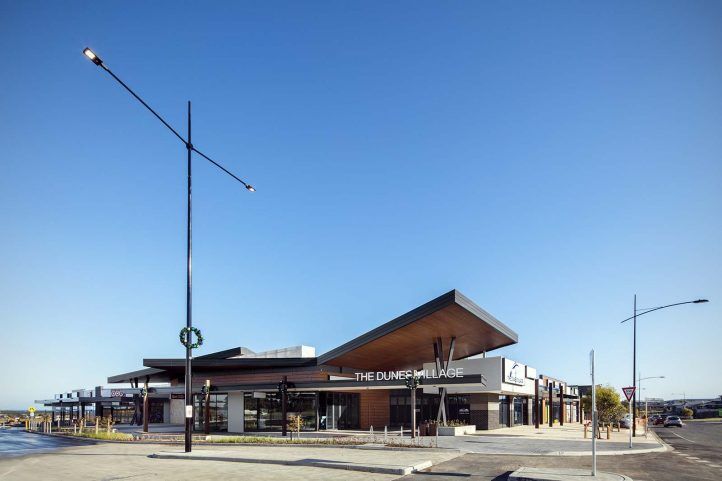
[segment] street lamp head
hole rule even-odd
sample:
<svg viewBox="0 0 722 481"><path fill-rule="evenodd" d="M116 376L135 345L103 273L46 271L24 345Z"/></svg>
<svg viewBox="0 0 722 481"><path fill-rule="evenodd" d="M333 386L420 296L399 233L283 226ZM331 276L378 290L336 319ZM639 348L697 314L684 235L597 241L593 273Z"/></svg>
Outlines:
<svg viewBox="0 0 722 481"><path fill-rule="evenodd" d="M99 66L103 63L101 59L90 49L86 47L83 51L83 54L95 64Z"/></svg>
<svg viewBox="0 0 722 481"><path fill-rule="evenodd" d="M699 299L692 302L695 303L706 303L710 301L706 299Z"/></svg>
<svg viewBox="0 0 722 481"><path fill-rule="evenodd" d="M255 192L256 191L254 187L253 186L249 184L245 184L246 189L251 192Z"/></svg>

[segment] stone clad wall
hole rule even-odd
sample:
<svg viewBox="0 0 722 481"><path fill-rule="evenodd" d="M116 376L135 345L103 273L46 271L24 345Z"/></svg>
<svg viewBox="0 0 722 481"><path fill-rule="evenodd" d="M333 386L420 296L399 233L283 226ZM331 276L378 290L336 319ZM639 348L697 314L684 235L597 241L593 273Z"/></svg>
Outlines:
<svg viewBox="0 0 722 481"><path fill-rule="evenodd" d="M496 429L503 426L499 425L499 394L473 393L470 396L470 415L471 423L475 425L480 430L485 430Z"/></svg>

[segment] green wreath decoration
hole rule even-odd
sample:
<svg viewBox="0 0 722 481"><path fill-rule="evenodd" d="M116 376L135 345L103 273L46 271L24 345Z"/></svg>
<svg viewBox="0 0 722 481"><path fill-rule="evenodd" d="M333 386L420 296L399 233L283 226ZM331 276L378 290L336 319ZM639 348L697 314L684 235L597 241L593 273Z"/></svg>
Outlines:
<svg viewBox="0 0 722 481"><path fill-rule="evenodd" d="M202 345L204 340L200 330L195 327L185 327L181 329L179 334L179 338L182 345L186 347L186 348L195 349ZM186 336L188 332L195 334L196 338L196 342L192 343L189 346L187 342Z"/></svg>

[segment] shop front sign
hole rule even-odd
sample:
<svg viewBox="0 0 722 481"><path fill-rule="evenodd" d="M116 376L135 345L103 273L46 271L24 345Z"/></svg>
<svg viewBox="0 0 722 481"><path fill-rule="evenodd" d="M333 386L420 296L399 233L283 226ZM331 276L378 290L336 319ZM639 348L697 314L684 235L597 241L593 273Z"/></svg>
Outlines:
<svg viewBox="0 0 722 481"><path fill-rule="evenodd" d="M436 369L407 370L403 371L386 371L364 372L359 372L355 373L356 377L356 381L379 381L398 380L402 381L408 378L415 377L426 379L434 379L447 378L447 379L463 377L463 367L455 368L451 367L446 369L440 369L437 373Z"/></svg>
<svg viewBox="0 0 722 481"><path fill-rule="evenodd" d="M522 365L509 359L504 358L504 382L509 384L520 385L524 385L525 370L525 366Z"/></svg>

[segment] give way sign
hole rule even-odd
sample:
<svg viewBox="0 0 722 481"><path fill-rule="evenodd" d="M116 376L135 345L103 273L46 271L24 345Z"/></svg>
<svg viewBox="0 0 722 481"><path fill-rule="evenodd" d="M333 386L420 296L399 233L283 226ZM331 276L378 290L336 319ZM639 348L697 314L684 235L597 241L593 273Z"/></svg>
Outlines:
<svg viewBox="0 0 722 481"><path fill-rule="evenodd" d="M637 387L623 387L622 390L624 394L626 397L627 401L630 401L634 395L636 388Z"/></svg>

